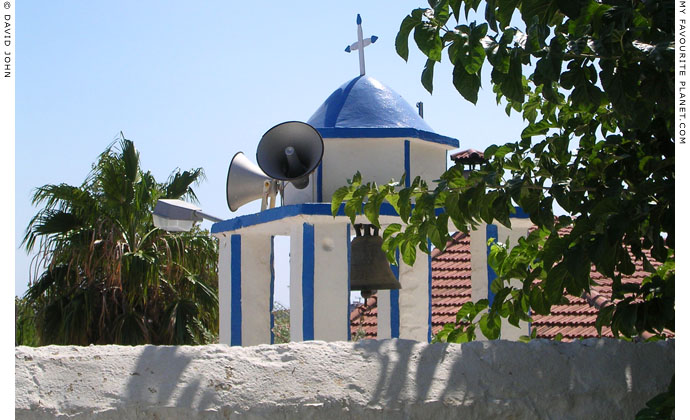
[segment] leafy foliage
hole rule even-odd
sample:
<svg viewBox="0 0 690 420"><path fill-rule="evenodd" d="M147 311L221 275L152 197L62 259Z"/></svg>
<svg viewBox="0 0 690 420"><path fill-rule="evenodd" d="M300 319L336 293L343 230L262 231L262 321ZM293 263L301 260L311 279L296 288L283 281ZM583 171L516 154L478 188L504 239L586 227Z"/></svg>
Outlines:
<svg viewBox="0 0 690 420"><path fill-rule="evenodd" d="M535 0L436 0L404 17L396 41L396 50L403 59L408 59L410 33L419 49L428 59L422 74L422 83L431 93L433 84L433 64L446 55L453 66L453 85L466 100L476 103L481 82L481 68L487 63L492 67L491 82L498 103L505 102L506 113L520 112L527 126L513 143L491 146L484 151L485 163L466 177L457 165L444 173L433 188L418 178L406 189L400 181L381 186L364 182L359 174L332 196L334 210L345 200L345 213L351 217L362 211L377 226L380 205L387 201L400 213L404 225L389 225L384 232L384 248L392 262L394 250L399 249L405 263L413 264L416 247L428 253L428 241L441 250L449 239L448 222L466 232L482 223L500 223L510 228L510 216L518 205L529 215L536 228L516 244L493 244L489 262L498 276L491 286L495 297L491 306L480 313L466 304L457 323L442 330L438 340L461 341L473 339L477 325L487 338L499 338L502 318L514 325L531 319L530 313L546 314L568 294L578 297L591 289L590 266L613 281L612 304L600 312L596 327L610 326L616 336L632 337L644 333L660 335L674 328L675 241L673 93L674 79L674 52L673 1L665 0L638 2L579 0L574 2ZM623 284L621 278L635 271L634 260L641 261L649 275L640 285ZM485 21L462 23L482 5ZM562 207L564 214L555 218L554 205ZM521 28L512 25L521 17Z"/></svg>
<svg viewBox="0 0 690 420"><path fill-rule="evenodd" d="M189 233L171 234L153 227L151 211L159 198L196 198L191 185L204 177L201 169L174 172L166 182L158 183L150 172L143 172L139 166L139 155L132 142L122 136L117 144L113 143L102 153L83 184L78 187L65 184L45 185L35 190L33 204L43 206L30 222L24 240L27 251L38 248L35 264L37 274L32 280L23 300L35 310L35 323L41 344L196 344L213 342L218 332L217 263L217 243L206 233L197 228Z"/></svg>
<svg viewBox="0 0 690 420"><path fill-rule="evenodd" d="M21 299L15 296L15 346L23 345L26 346L38 346L39 344L38 338L34 321L35 310L32 304L25 299Z"/></svg>
<svg viewBox="0 0 690 420"><path fill-rule="evenodd" d="M646 403L646 407L638 412L635 418L637 420L668 419L669 420L675 418L674 412L675 404L675 377L673 377L667 390L659 394Z"/></svg>
<svg viewBox="0 0 690 420"><path fill-rule="evenodd" d="M274 325L272 331L274 335L274 344L290 343L290 311L278 302L274 302L274 308L273 313Z"/></svg>

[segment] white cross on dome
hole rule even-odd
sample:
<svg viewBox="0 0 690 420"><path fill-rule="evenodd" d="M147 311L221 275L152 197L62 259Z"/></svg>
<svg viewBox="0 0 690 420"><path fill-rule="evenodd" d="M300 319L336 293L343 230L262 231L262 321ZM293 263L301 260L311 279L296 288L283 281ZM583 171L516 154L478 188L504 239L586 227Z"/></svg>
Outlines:
<svg viewBox="0 0 690 420"><path fill-rule="evenodd" d="M365 47L375 42L379 38L376 36L372 36L369 38L363 39L363 34L361 25L362 21L361 17L358 13L357 18L357 29L358 41L346 47L345 51L348 53L358 49L359 53L360 75L365 75L364 48Z"/></svg>

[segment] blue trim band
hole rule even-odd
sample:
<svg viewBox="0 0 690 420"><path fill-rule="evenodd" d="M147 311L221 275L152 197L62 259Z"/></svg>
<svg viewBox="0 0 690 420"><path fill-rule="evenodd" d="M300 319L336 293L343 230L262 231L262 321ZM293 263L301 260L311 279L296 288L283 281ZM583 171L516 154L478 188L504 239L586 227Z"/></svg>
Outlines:
<svg viewBox="0 0 690 420"><path fill-rule="evenodd" d="M520 207L515 207L516 212L512 214L509 215L510 218L524 219L528 219L530 216Z"/></svg>
<svg viewBox="0 0 690 420"><path fill-rule="evenodd" d="M321 203L322 201L323 203L323 162L321 162L318 167L317 170L317 202Z"/></svg>
<svg viewBox="0 0 690 420"><path fill-rule="evenodd" d="M428 311L428 332L427 337L429 343L432 339L432 260L431 253L429 253L427 258L428 258ZM431 241L427 239L427 249L431 250Z"/></svg>
<svg viewBox="0 0 690 420"><path fill-rule="evenodd" d="M305 222L303 225L303 253L302 276L302 290L303 312L303 341L314 340L314 264L315 260L314 237L314 226Z"/></svg>
<svg viewBox="0 0 690 420"><path fill-rule="evenodd" d="M390 289L390 320L391 338L399 338L400 334L400 322L399 299L399 289ZM396 278L399 282L399 250L396 249L396 259L397 265L391 264L391 269Z"/></svg>
<svg viewBox="0 0 690 420"><path fill-rule="evenodd" d="M491 290L491 286L493 281L495 280L497 276L495 272L491 267L488 262L488 257L490 253L491 247L488 243L489 240L493 238L495 243L498 239L498 230L497 225L491 224L486 224L487 258L487 276L488 294L487 296L490 306L493 302L494 294Z"/></svg>
<svg viewBox="0 0 690 420"><path fill-rule="evenodd" d="M390 312L391 322L390 326L391 332L391 338L400 338L400 323L399 300L399 289L390 289Z"/></svg>
<svg viewBox="0 0 690 420"><path fill-rule="evenodd" d="M459 148L459 140L428 131L411 128L397 128L393 127L377 128L373 127L361 128L316 128L323 138L394 138L403 137L414 138L446 146L450 148Z"/></svg>
<svg viewBox="0 0 690 420"><path fill-rule="evenodd" d="M349 342L351 340L350 307L351 282L350 277L351 253L351 226L348 222L347 227L347 268L348 278L347 282L348 286L347 291L347 306L348 310L346 322L347 322L347 337Z"/></svg>
<svg viewBox="0 0 690 420"><path fill-rule="evenodd" d="M270 300L269 304L270 306L270 343L274 344L275 339L274 334L274 303L275 278L274 259L274 236L271 236L270 239L270 294L269 298Z"/></svg>
<svg viewBox="0 0 690 420"><path fill-rule="evenodd" d="M218 233L234 231L243 228L283 219L289 217L301 215L323 215L332 216L330 203L304 203L277 207L272 209L268 209L254 214L245 215L212 224L211 233ZM381 207L380 216L397 216L398 214L390 204L384 203ZM337 214L339 216L345 216L344 207L344 203L340 208Z"/></svg>
<svg viewBox="0 0 690 420"><path fill-rule="evenodd" d="M304 203L300 204L288 205L265 210L257 213L241 216L215 223L211 226L211 234L217 233L230 232L243 228L283 219L289 217L301 215L309 216L316 215L323 215L332 216L330 203ZM383 203L380 209L380 216L399 216L393 207L388 203ZM519 215L525 215L524 211L518 207L516 215L510 215L514 218L523 218ZM342 203L336 216L345 216L344 207ZM437 208L434 212L438 215L446 211L441 208Z"/></svg>
<svg viewBox="0 0 690 420"><path fill-rule="evenodd" d="M411 168L410 145L410 141L405 139L404 146L404 157L405 179L405 187L410 187L411 181Z"/></svg>
<svg viewBox="0 0 690 420"><path fill-rule="evenodd" d="M230 346L242 346L242 312L241 289L241 235L232 235L231 238L231 329Z"/></svg>

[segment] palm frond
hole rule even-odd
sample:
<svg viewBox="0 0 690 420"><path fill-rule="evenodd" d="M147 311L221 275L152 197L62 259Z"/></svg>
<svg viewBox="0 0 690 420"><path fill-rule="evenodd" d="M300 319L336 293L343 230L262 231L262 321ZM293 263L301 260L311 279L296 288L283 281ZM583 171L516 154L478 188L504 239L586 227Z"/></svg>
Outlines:
<svg viewBox="0 0 690 420"><path fill-rule="evenodd" d="M139 154L131 140L126 139L121 132L122 138L120 143L121 155L121 160L123 164L125 177L128 183L134 184L138 181L139 175Z"/></svg>
<svg viewBox="0 0 690 420"><path fill-rule="evenodd" d="M198 228L189 233L171 234L153 228L151 212L157 200L162 197L196 199L192 186L204 178L203 170L175 171L166 183L158 183L150 172L141 171L139 155L133 143L121 134L98 158L80 188L64 184L48 185L35 189L33 204L43 206L31 220L27 228L23 243L29 250L37 248L38 252L32 263L36 270L30 279L30 286L25 296L28 303L36 306L36 328L42 344L60 344L117 343L121 344L166 343L190 344L211 342L218 331L217 260L217 241Z"/></svg>
<svg viewBox="0 0 690 420"><path fill-rule="evenodd" d="M128 310L119 316L114 323L114 337L116 342L126 345L140 345L150 342L149 333L146 327L145 321L141 315L131 310Z"/></svg>
<svg viewBox="0 0 690 420"><path fill-rule="evenodd" d="M50 289L66 289L66 282L65 280L68 275L69 267L66 263L45 271L40 276L27 290L24 296L28 301L35 302L39 301Z"/></svg>
<svg viewBox="0 0 690 420"><path fill-rule="evenodd" d="M196 185L206 178L202 169L198 168L190 171L179 172L181 171L179 169L170 176L164 188L165 193L163 198L179 199L180 198L188 199L193 202L198 203L196 195L191 187L192 184Z"/></svg>
<svg viewBox="0 0 690 420"><path fill-rule="evenodd" d="M31 221L28 227L22 242L28 252L32 251L35 244L36 239L41 236L56 234L65 234L72 230L82 226L82 221L73 214L62 211L50 210L45 210L38 213Z"/></svg>
<svg viewBox="0 0 690 420"><path fill-rule="evenodd" d="M89 192L81 188L62 183L55 185L49 184L35 189L32 199L32 205L36 205L43 204L47 210L57 208L61 209L74 208L84 208L93 204L93 200Z"/></svg>
<svg viewBox="0 0 690 420"><path fill-rule="evenodd" d="M182 344L194 344L193 339L193 334L190 333L189 328L198 314L197 303L187 299L178 299L171 304L166 312L168 317L168 337L171 344L181 345Z"/></svg>

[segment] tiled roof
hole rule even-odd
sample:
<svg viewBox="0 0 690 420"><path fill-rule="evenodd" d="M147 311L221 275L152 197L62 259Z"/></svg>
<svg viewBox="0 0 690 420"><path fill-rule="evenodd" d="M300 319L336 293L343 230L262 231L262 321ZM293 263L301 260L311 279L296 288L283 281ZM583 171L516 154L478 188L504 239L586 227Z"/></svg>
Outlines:
<svg viewBox="0 0 690 420"><path fill-rule="evenodd" d="M446 244L446 250L442 253L437 250L432 251L432 334L436 334L446 323L455 322L457 312L464 303L471 300L471 274L470 237L460 232L453 235L452 240Z"/></svg>
<svg viewBox="0 0 690 420"><path fill-rule="evenodd" d="M456 314L463 304L471 300L471 282L470 239L468 235L458 231L452 238L442 253L437 250L432 251L432 333L436 334L446 323L454 323ZM606 305L611 296L612 280L605 278L592 267L591 278L598 284L591 287L591 293L582 297L567 296L568 303L552 306L550 315L533 315L532 328L537 328L537 337L553 339L560 333L564 342L580 338L598 337L595 323L599 308ZM364 304L351 312L351 326L353 337L359 330L359 338L376 338L376 297L375 295ZM636 273L622 278L622 283L639 283L648 275L643 269L641 261L636 261ZM605 327L602 331L602 336L613 337L610 329ZM654 266L659 265L647 255Z"/></svg>
<svg viewBox="0 0 690 420"><path fill-rule="evenodd" d="M350 313L351 337L354 339L375 339L377 335L377 296L375 295L371 297L364 303L353 309Z"/></svg>
<svg viewBox="0 0 690 420"><path fill-rule="evenodd" d="M446 322L454 322L456 313L465 302L471 300L471 273L469 236L457 232L446 246L445 252L441 253L436 250L432 251L432 334L438 332ZM364 304L354 309L350 315L352 337L367 338L376 338L377 330L376 294Z"/></svg>
<svg viewBox="0 0 690 420"><path fill-rule="evenodd" d="M468 164L473 164L482 162L484 158L484 152L473 149L468 149L450 155L451 160L457 163Z"/></svg>

